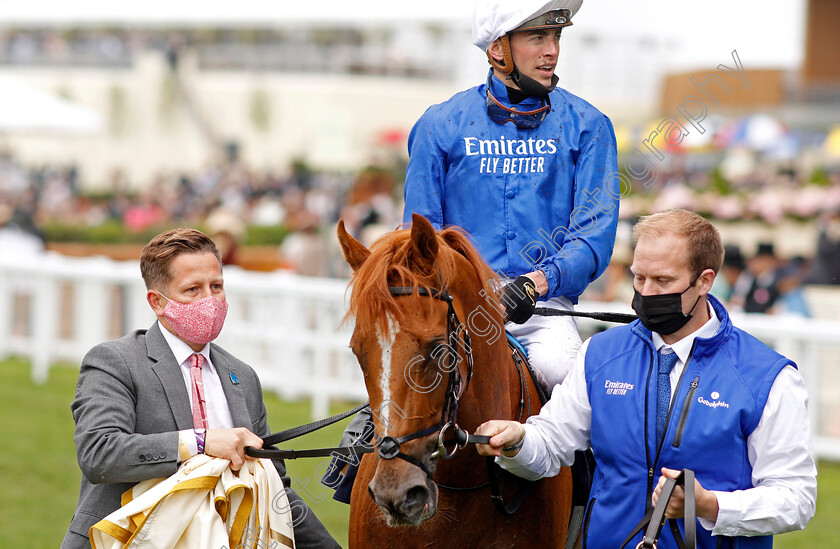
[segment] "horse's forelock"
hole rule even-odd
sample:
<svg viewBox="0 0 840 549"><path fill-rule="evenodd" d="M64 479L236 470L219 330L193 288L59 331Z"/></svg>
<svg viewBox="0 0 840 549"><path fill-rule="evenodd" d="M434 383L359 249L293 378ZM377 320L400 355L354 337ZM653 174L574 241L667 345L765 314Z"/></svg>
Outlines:
<svg viewBox="0 0 840 549"><path fill-rule="evenodd" d="M448 228L436 233L440 249L432 270L419 268L409 230L399 230L383 235L371 247L371 254L356 271L351 280L351 294L348 315L355 317L357 329L364 335L378 327L383 330L387 329L387 320L389 313L399 323L403 314L396 297L390 293L390 285L410 286L416 291L421 287L441 289L446 282L462 278L466 273L459 272L459 267L454 255L446 250L453 251L465 258L474 271L488 295L493 295L493 288L498 286L498 278L477 252L464 232L456 228Z"/></svg>
<svg viewBox="0 0 840 549"><path fill-rule="evenodd" d="M398 323L402 316L395 297L390 292L391 281L402 280L404 285L412 287L412 280L416 279L410 268L410 249L411 245L409 231L397 230L382 236L372 245L370 255L354 273L351 280L350 288L351 292L348 315L356 318L356 330L363 335L374 333L376 328L387 329L387 318L390 313Z"/></svg>

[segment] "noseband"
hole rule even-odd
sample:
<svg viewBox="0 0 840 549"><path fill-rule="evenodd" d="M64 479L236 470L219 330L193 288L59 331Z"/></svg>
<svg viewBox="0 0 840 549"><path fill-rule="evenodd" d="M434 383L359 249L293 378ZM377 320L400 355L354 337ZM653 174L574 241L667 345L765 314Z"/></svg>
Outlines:
<svg viewBox="0 0 840 549"><path fill-rule="evenodd" d="M383 459L400 458L420 468L431 478L432 476L427 467L418 459L400 451L400 444L439 432L437 449L430 455L434 459L440 456L449 460L459 448L463 448L470 442L479 442L476 437L459 428L457 424L457 410L459 400L469 385L473 371L473 359L469 334L466 328L459 320L453 305L453 296L446 290L406 287L388 287L392 296L410 296L417 292L420 296L429 297L446 302L448 307L447 316L448 364L449 376L440 423L398 438L387 436L380 439L377 445L377 454ZM458 346L460 342L459 333L463 333L463 344L467 361L467 375L464 384L458 365ZM445 441L443 436L450 427L453 431L453 438ZM447 452L445 446L446 442L456 442L452 452Z"/></svg>

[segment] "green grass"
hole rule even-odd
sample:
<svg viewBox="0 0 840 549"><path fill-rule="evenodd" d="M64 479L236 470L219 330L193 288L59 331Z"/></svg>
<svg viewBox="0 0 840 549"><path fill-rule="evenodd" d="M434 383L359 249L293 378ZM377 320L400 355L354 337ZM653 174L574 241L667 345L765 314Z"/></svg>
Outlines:
<svg viewBox="0 0 840 549"><path fill-rule="evenodd" d="M4 448L0 455L0 484L4 489L1 507L3 526L0 530L0 548L54 549L60 544L76 505L80 473L76 463L73 439L73 423L69 408L74 392L78 370L74 367L56 367L51 370L48 383L40 386L31 383L28 363L15 359L0 361L0 439ZM834 523L840 512L840 464L822 462L819 466L819 491L817 515L804 531L777 536L775 547L783 549L807 548L812 549L836 547ZM331 500L331 493L321 488L315 471L324 459L306 459L287 462L294 487L341 544L346 547L349 507ZM266 394L270 425L274 431L309 422L309 402L286 402ZM344 422L282 446L300 449L335 445L344 426ZM335 403L335 411L349 408L352 403Z"/></svg>
<svg viewBox="0 0 840 549"><path fill-rule="evenodd" d="M75 509L81 473L77 466L73 438L74 426L69 406L73 398L78 371L77 367L53 367L48 382L41 386L31 383L29 363L15 359L0 361L0 439L4 450L0 454L0 485L5 489L1 504L3 526L0 530L0 548L54 549L59 546ZM349 506L334 501L316 479L315 470L325 459L289 460L288 471L294 487L343 547L347 545ZM268 393L265 398L271 428L276 431L311 421L309 401L286 402ZM337 445L346 421L282 445L286 448L311 448ZM336 412L353 406L349 403L335 403L334 408Z"/></svg>
<svg viewBox="0 0 840 549"><path fill-rule="evenodd" d="M320 478L330 461L330 458L311 458L286 461L288 474L292 480L292 486L304 501L309 505L342 547L347 547L347 540L349 517L349 505L338 502L332 499L333 492L320 483ZM272 431L276 432L312 421L310 403L306 401L289 402L281 400L272 394L266 394L264 398ZM283 444L278 446L285 449L302 449L332 447L337 446L344 428L349 419ZM337 413L354 407L359 403L337 403L332 406L331 413Z"/></svg>

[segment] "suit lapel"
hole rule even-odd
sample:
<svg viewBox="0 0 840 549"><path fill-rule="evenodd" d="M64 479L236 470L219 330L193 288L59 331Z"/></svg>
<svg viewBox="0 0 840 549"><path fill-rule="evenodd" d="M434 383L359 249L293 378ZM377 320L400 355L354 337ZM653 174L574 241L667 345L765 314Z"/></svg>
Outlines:
<svg viewBox="0 0 840 549"><path fill-rule="evenodd" d="M156 323L147 331L146 341L148 356L152 362L152 370L158 377L164 389L177 426L179 430L191 429L194 427L191 409L189 403L189 398L180 368L157 323Z"/></svg>
<svg viewBox="0 0 840 549"><path fill-rule="evenodd" d="M211 344L211 359L220 380L229 408L234 427L244 427L250 430L253 428L251 419L241 384L238 382L237 373L225 358L222 353L215 352ZM237 380L235 384L233 380Z"/></svg>

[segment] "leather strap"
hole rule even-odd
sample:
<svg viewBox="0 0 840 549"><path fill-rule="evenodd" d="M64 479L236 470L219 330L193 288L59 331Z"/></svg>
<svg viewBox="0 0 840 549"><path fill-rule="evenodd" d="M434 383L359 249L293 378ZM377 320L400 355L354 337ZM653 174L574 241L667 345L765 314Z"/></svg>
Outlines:
<svg viewBox="0 0 840 549"><path fill-rule="evenodd" d="M495 59L490 53L488 48L486 54L491 65L504 74L508 75L515 69L512 59L511 49L508 35L506 34L499 38L503 53L503 59L501 62Z"/></svg>
<svg viewBox="0 0 840 549"><path fill-rule="evenodd" d="M565 549L575 549L578 539L583 535L583 524L590 493L595 463L594 456L591 449L575 452L575 460L571 467L573 485L572 498L572 511L567 532L566 544Z"/></svg>
<svg viewBox="0 0 840 549"><path fill-rule="evenodd" d="M685 540L681 537L676 519L668 519L669 527L680 549L696 549L696 506L694 486L694 473L689 469L684 469L676 479L667 479L664 485L657 503L633 529L619 548L623 549L640 531L645 530L642 541L637 545L635 549L655 549L657 540L666 521L665 516L666 508L676 486L683 486L685 493L684 523L685 527Z"/></svg>
<svg viewBox="0 0 840 549"><path fill-rule="evenodd" d="M454 438L446 439L445 444L454 443L462 447L468 444L489 444L491 437L487 435L481 435L471 434L457 427L453 432Z"/></svg>
<svg viewBox="0 0 840 549"><path fill-rule="evenodd" d="M263 446L272 446L307 434L328 426L357 413L363 409L369 407L369 403L364 403L350 410L335 415L330 417L275 433L269 435L263 438Z"/></svg>
<svg viewBox="0 0 840 549"><path fill-rule="evenodd" d="M499 480L506 472L495 465L495 461L493 457L487 457L487 467L492 501L497 510L504 515L511 515L515 513L528 497L535 487L535 482L526 480L509 473L506 474L518 484L518 489L508 503L505 503L501 492ZM501 473L495 474L497 468Z"/></svg>
<svg viewBox="0 0 840 549"><path fill-rule="evenodd" d="M585 507L577 505L573 507L569 522L569 526L567 530L567 533L565 549L574 549L582 532L583 521L585 513Z"/></svg>
<svg viewBox="0 0 840 549"><path fill-rule="evenodd" d="M347 456L371 453L377 449L374 445L355 445L327 448L323 448L302 450L269 448L259 449L252 447L246 447L245 452L248 456L273 459L292 459L333 456L338 455ZM466 438L466 444L489 444L489 436L469 434ZM403 453L399 452L396 456L413 463L425 471L425 466L415 462L414 458ZM458 439L449 439L447 443L453 442L458 443Z"/></svg>
<svg viewBox="0 0 840 549"><path fill-rule="evenodd" d="M318 457L325 457L338 455L347 456L370 453L374 451L376 447L365 445L356 445L354 446L348 446L302 450L284 449L269 448L259 449L252 447L246 447L245 452L248 456L260 458L277 459L292 459Z"/></svg>

